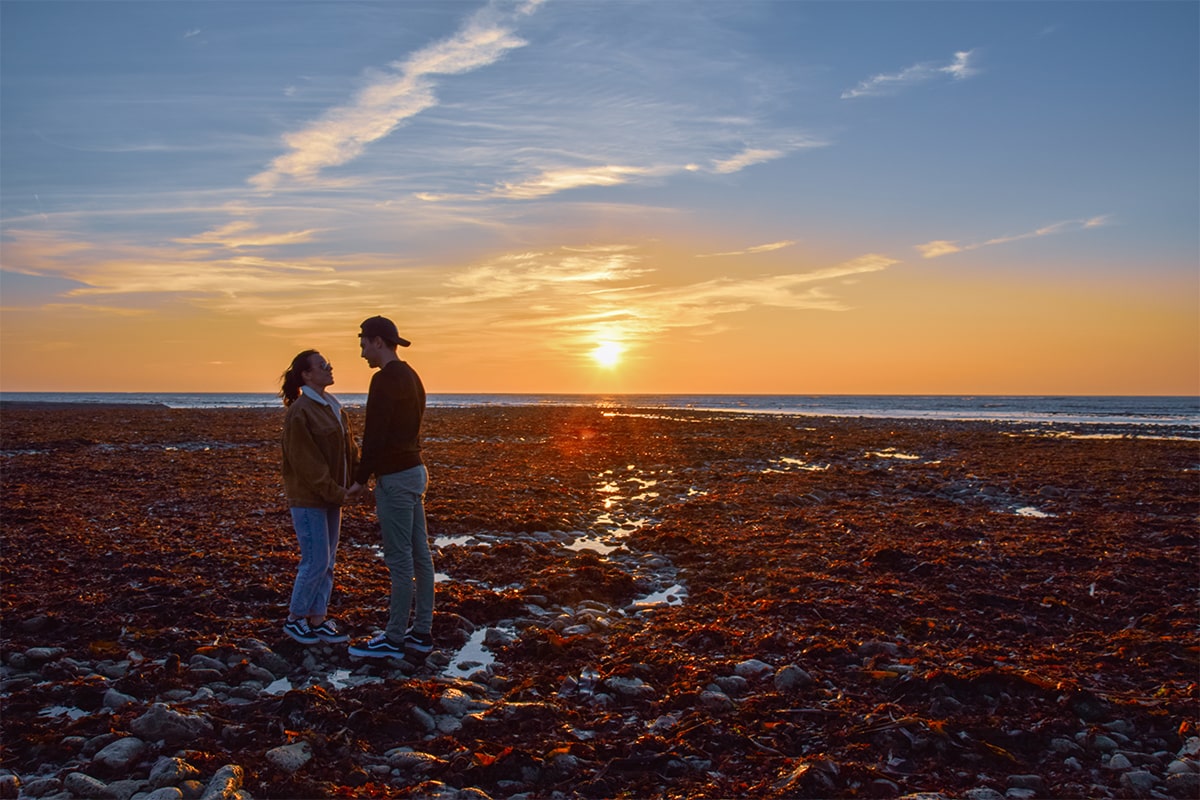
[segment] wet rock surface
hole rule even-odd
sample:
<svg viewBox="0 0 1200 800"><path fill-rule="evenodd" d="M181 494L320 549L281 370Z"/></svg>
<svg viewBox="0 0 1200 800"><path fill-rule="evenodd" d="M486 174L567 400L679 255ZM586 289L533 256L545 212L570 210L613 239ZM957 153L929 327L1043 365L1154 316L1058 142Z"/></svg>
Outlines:
<svg viewBox="0 0 1200 800"><path fill-rule="evenodd" d="M421 663L352 660L343 645L300 646L281 633L298 553L278 478L279 411L32 407L1 412L5 548L0 696L3 703L0 797L206 798L407 797L929 797L986 799L1036 797L1196 797L1200 784L1196 643L1197 442L1135 437L1077 438L1059 428L573 408L431 409L427 418L428 511L438 573L435 651ZM346 508L333 611L357 637L383 625L388 584L371 507Z"/></svg>

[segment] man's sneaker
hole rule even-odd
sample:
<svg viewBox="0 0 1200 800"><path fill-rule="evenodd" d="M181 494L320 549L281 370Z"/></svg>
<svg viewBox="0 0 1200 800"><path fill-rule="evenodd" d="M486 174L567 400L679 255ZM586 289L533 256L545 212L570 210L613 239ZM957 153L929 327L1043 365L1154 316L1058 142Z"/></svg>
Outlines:
<svg viewBox="0 0 1200 800"><path fill-rule="evenodd" d="M283 628L284 632L296 641L302 644L309 645L315 644L321 641L317 634L310 627L306 618L300 618L295 620L290 620L286 622Z"/></svg>
<svg viewBox="0 0 1200 800"><path fill-rule="evenodd" d="M404 648L406 651L422 655L426 655L432 651L433 647L432 639L429 633L423 634L414 632L410 629L406 634L404 642Z"/></svg>
<svg viewBox="0 0 1200 800"><path fill-rule="evenodd" d="M348 650L350 655L359 657L378 658L404 658L404 650L387 639L385 633L381 633L361 644L349 646Z"/></svg>
<svg viewBox="0 0 1200 800"><path fill-rule="evenodd" d="M332 643L343 643L349 640L349 635L342 631L335 619L327 618L319 625L311 628L311 632L323 642Z"/></svg>

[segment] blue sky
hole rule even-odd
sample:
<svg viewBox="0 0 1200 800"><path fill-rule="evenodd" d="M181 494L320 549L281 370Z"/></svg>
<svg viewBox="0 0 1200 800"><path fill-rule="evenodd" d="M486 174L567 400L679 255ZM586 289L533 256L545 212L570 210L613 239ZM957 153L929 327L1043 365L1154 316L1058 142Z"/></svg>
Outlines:
<svg viewBox="0 0 1200 800"><path fill-rule="evenodd" d="M646 391L1194 393L1200 384L1198 253L1198 8L1191 2L544 2L4 2L0 4L0 290L0 389L266 390L296 350L315 345L343 364L337 389L359 390L369 375L355 360L357 321L376 312L391 316L418 346L408 353L442 391ZM98 370L86 350L97 345L125 357L121 369Z"/></svg>

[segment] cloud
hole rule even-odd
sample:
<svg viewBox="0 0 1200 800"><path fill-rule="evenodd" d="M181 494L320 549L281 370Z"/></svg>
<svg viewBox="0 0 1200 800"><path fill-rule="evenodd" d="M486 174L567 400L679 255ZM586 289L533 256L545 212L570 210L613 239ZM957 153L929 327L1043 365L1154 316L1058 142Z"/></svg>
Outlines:
<svg viewBox="0 0 1200 800"><path fill-rule="evenodd" d="M546 171L535 177L519 183L503 183L488 196L515 199L533 199L571 189L593 186L609 187L626 183L635 177L650 174L651 169L629 166L609 166L575 169L563 169Z"/></svg>
<svg viewBox="0 0 1200 800"><path fill-rule="evenodd" d="M1025 233L994 238L976 243L961 245L954 241L944 240L937 240L914 246L924 258L932 258L992 246L1069 232L1099 228L1111 224L1111 215L1102 215L1096 217L1056 222Z"/></svg>
<svg viewBox="0 0 1200 800"><path fill-rule="evenodd" d="M956 52L952 62L941 66L928 62L917 64L894 74L882 74L874 76L861 82L855 87L842 93L842 99L891 95L912 86L946 76L956 80L962 80L977 74L978 70L971 65L971 60L975 50Z"/></svg>
<svg viewBox="0 0 1200 800"><path fill-rule="evenodd" d="M257 224L247 221L235 221L226 225L195 236L175 239L175 242L183 244L215 244L234 249L245 247L261 247L311 242L317 229L312 229L279 233L256 233Z"/></svg>
<svg viewBox="0 0 1200 800"><path fill-rule="evenodd" d="M739 171L749 166L765 162L779 158L785 155L784 151L775 149L757 149L749 148L728 159L713 162L714 171L721 174L726 174Z"/></svg>
<svg viewBox="0 0 1200 800"><path fill-rule="evenodd" d="M782 241L753 246L742 250L705 254L699 254L697 258L702 258L749 255L763 253L783 249L795 245L797 241L791 240Z"/></svg>
<svg viewBox="0 0 1200 800"><path fill-rule="evenodd" d="M721 318L759 308L841 311L848 307L830 291L829 285L857 275L884 270L898 261L873 253L830 267L740 278L730 276L672 285L673 276L650 266L654 256L626 248L594 247L580 252L563 248L553 251L516 253L465 269L445 282L441 296L424 298L421 305L435 307L443 325L460 328L465 324L512 337L536 332L540 341L553 348L585 353L599 341L611 341L628 348L644 344L671 330L687 329L702 333L714 332L722 325Z"/></svg>
<svg viewBox="0 0 1200 800"><path fill-rule="evenodd" d="M286 177L302 181L314 179L321 170L350 162L359 156L368 145L386 136L407 119L437 105L432 76L462 74L493 64L511 50L527 44L512 31L518 17L530 13L541 3L529 1L507 11L495 4L487 6L471 16L459 31L448 39L419 50L404 61L392 62L389 71L375 73L350 104L330 109L319 119L301 130L285 134L284 141L290 150L272 161L270 168L252 177L249 183L262 191L273 189Z"/></svg>

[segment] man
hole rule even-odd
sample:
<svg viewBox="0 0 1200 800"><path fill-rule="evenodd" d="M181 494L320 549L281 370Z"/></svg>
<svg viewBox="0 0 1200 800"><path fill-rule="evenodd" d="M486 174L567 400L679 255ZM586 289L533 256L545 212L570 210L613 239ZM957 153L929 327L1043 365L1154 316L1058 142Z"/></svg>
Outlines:
<svg viewBox="0 0 1200 800"><path fill-rule="evenodd" d="M370 381L360 462L348 493L355 497L365 491L371 475L375 476L376 509L382 533L384 559L389 571L391 590L387 628L375 637L349 648L350 655L362 657L403 657L406 653L420 660L432 650L431 634L434 594L434 570L427 535L423 502L429 478L421 456L420 429L426 402L425 390L417 373L396 355L397 346L409 347L410 342L400 337L393 321L377 315L362 322L360 329L361 355L371 368L379 370ZM411 628L408 621L414 605L415 582L415 611Z"/></svg>

